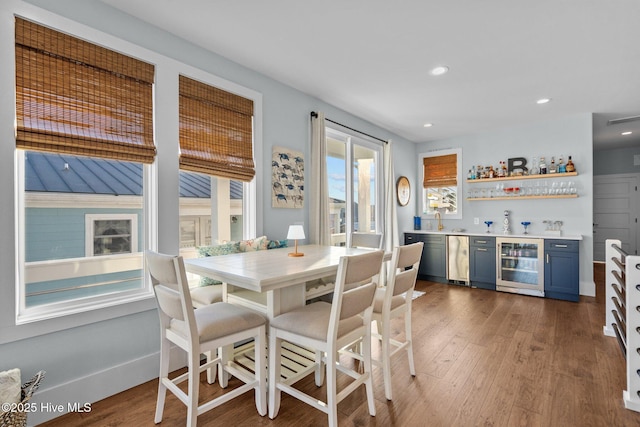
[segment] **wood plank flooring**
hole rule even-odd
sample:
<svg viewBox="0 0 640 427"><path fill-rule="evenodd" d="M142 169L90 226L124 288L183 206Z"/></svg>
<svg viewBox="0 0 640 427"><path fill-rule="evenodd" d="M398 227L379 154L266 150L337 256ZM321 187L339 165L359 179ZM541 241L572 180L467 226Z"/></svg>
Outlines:
<svg viewBox="0 0 640 427"><path fill-rule="evenodd" d="M385 400L381 370L373 368L377 416L369 417L363 387L339 404L339 423L346 426L605 426L640 426L640 414L623 408L622 392L626 388L625 363L615 339L603 335L604 314L603 265L596 265L597 298L581 297L580 303L575 303L420 281L415 288L427 293L414 301L413 314L416 378L410 377L406 358L401 356L393 359L393 402ZM157 379L93 404L91 413L65 415L43 425L48 426L153 426ZM284 394L278 417L274 420L257 415L252 393L250 392L235 400L198 417L198 425L253 426L326 426L326 415ZM180 426L185 424L186 410L176 398L168 393L162 426ZM302 389L319 397L324 396L324 388L316 388L311 376L298 383ZM203 375L201 383L201 400L220 394L218 384L207 385ZM400 335L403 329L399 322L392 327Z"/></svg>

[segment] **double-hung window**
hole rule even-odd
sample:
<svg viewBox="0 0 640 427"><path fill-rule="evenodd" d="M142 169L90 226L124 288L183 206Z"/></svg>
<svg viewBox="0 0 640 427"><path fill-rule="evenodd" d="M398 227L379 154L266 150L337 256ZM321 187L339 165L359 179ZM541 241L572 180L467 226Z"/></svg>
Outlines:
<svg viewBox="0 0 640 427"><path fill-rule="evenodd" d="M142 249L146 247L148 217L150 169L155 157L152 117L154 66L139 60L20 18L16 18L16 85L18 213L17 217L18 241L17 322L21 323L108 306L149 296L151 292L144 278Z"/></svg>

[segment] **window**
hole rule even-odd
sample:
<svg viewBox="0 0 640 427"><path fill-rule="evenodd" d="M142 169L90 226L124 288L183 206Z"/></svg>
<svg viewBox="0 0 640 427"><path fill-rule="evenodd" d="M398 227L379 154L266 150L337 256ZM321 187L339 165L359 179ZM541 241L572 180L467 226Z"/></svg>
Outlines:
<svg viewBox="0 0 640 427"><path fill-rule="evenodd" d="M151 164L156 156L153 135L153 100L154 66L133 58L20 18L16 18L15 35L16 70L17 173L18 199L17 216L18 240L17 324L85 311L149 297L152 291L145 279L141 248L148 247L149 233L145 232L149 217Z"/></svg>
<svg viewBox="0 0 640 427"><path fill-rule="evenodd" d="M380 223L382 204L382 147L378 144L326 127L327 155L327 165L329 181L330 228L332 245L341 246L350 244L348 237L353 232L382 232Z"/></svg>
<svg viewBox="0 0 640 427"><path fill-rule="evenodd" d="M137 220L137 215L133 214L85 214L85 231L87 235L85 252L87 256L97 256L115 254L133 253L137 251L137 239L134 233L138 231Z"/></svg>
<svg viewBox="0 0 640 427"><path fill-rule="evenodd" d="M439 212L445 218L459 219L462 218L461 206L458 201L458 195L461 194L461 149L452 149L450 150L440 150L420 155L420 163L419 168L422 172L422 176L423 186L421 196L422 215L428 216L432 216Z"/></svg>

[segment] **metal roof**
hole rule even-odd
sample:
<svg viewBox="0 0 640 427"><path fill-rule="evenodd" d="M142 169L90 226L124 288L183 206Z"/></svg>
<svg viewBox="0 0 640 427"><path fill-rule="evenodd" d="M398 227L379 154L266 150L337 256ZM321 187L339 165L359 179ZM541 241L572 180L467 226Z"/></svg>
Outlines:
<svg viewBox="0 0 640 427"><path fill-rule="evenodd" d="M25 156L25 191L41 192L77 193L94 194L129 195L142 195L142 164L128 162L85 157L61 154L36 152L27 152ZM180 197L203 198L210 198L210 176L180 171L180 182L179 187ZM242 182L230 181L230 199L242 199Z"/></svg>

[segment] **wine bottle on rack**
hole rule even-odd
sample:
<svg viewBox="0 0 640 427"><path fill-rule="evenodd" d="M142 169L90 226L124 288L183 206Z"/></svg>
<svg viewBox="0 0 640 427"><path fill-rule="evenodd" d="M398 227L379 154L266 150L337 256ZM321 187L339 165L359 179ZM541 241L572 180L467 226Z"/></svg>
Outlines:
<svg viewBox="0 0 640 427"><path fill-rule="evenodd" d="M545 162L545 158L544 157L540 157L540 174L547 174L547 167Z"/></svg>

